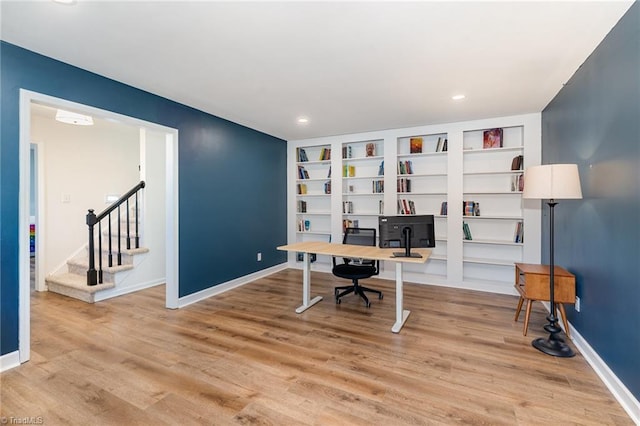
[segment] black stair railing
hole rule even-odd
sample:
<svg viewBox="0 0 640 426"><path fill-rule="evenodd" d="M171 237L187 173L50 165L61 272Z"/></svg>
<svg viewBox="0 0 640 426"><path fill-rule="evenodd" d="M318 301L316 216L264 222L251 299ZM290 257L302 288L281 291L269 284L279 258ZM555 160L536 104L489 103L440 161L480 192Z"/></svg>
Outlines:
<svg viewBox="0 0 640 426"><path fill-rule="evenodd" d="M95 214L93 209L89 209L86 218L89 234L89 268L87 271L87 285L92 286L103 282L102 247L102 220L107 218L108 238L108 267L113 266L113 257L111 219L111 213L117 210L117 265L122 265L121 230L121 207L124 203L126 210L126 246L127 250L131 249L131 240L134 238L135 248L139 248L140 239L139 236L139 205L138 195L140 190L145 187L145 182L141 181L109 207L97 215ZM134 198L135 208L135 235L131 237L130 216L130 206L129 202L132 197ZM96 271L95 258L95 251L94 232L96 224L98 229L98 268Z"/></svg>

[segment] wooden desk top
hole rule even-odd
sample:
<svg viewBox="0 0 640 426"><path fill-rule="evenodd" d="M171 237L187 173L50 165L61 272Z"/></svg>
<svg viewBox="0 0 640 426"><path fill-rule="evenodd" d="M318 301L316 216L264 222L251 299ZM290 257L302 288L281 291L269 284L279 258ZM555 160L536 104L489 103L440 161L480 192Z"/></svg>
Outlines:
<svg viewBox="0 0 640 426"><path fill-rule="evenodd" d="M550 271L550 266L548 265L533 264L519 263L515 263L516 268L527 274L549 275ZM559 266L554 266L554 276L559 277L572 277L575 276L566 270Z"/></svg>
<svg viewBox="0 0 640 426"><path fill-rule="evenodd" d="M382 249L376 246L365 246L311 241L313 242L300 242L277 247L278 250L303 252L327 255L339 257L358 258L376 260L382 260L407 263L425 263L428 258L432 253L432 249L420 248L412 249L411 252L415 252L421 254L421 258L392 257L394 252L402 251L405 249Z"/></svg>

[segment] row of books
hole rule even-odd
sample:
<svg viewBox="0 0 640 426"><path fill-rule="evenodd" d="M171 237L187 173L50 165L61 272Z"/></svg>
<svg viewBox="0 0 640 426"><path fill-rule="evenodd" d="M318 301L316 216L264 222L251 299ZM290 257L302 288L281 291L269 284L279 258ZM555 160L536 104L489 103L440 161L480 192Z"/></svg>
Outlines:
<svg viewBox="0 0 640 426"><path fill-rule="evenodd" d="M376 180L372 181L372 187L373 193L384 193L384 180Z"/></svg>
<svg viewBox="0 0 640 426"><path fill-rule="evenodd" d="M331 154L331 148L327 148L323 147L320 151L319 160L321 161L326 160L330 160ZM298 148L297 151L298 162L308 162L309 160L307 155L305 149L301 148Z"/></svg>
<svg viewBox="0 0 640 426"><path fill-rule="evenodd" d="M307 186L306 184L298 183L297 186L297 194L299 195L303 195L308 194L307 190ZM329 180L324 183L323 188L324 194L331 194L331 181Z"/></svg>
<svg viewBox="0 0 640 426"><path fill-rule="evenodd" d="M355 166L351 165L343 165L343 172L342 176L345 177L355 177L356 175L356 170Z"/></svg>
<svg viewBox="0 0 640 426"><path fill-rule="evenodd" d="M343 201L342 204L342 213L345 214L352 214L353 212L353 203L350 201Z"/></svg>
<svg viewBox="0 0 640 426"><path fill-rule="evenodd" d="M414 215L416 214L415 205L413 201L412 200L402 199L398 199L398 214L405 215Z"/></svg>
<svg viewBox="0 0 640 426"><path fill-rule="evenodd" d="M297 231L299 232L303 232L310 231L311 225L311 221L307 219L299 219L297 222Z"/></svg>
<svg viewBox="0 0 640 426"><path fill-rule="evenodd" d="M303 200L298 200L297 203L297 212L300 213L306 213L307 211L307 202Z"/></svg>
<svg viewBox="0 0 640 426"><path fill-rule="evenodd" d="M307 171L308 170L305 170L304 166L298 166L298 179L309 179L309 175Z"/></svg>
<svg viewBox="0 0 640 426"><path fill-rule="evenodd" d="M411 192L411 187L410 183L411 183L410 179L404 178L399 178L397 181L397 192L400 193L406 193Z"/></svg>
<svg viewBox="0 0 640 426"><path fill-rule="evenodd" d="M436 152L447 152L448 150L448 139L439 137L436 145Z"/></svg>
<svg viewBox="0 0 640 426"><path fill-rule="evenodd" d="M517 175L513 175L511 179L511 191L515 192L517 191L522 192L524 188L524 176L523 174L519 174Z"/></svg>
<svg viewBox="0 0 640 426"><path fill-rule="evenodd" d="M399 175L413 174L412 166L412 162L409 160L405 160L407 161L399 161L398 164L398 169L397 171Z"/></svg>
<svg viewBox="0 0 640 426"><path fill-rule="evenodd" d="M516 225L514 236L514 242L517 243L523 243L524 234L523 223L522 221L518 221Z"/></svg>
<svg viewBox="0 0 640 426"><path fill-rule="evenodd" d="M479 202L473 201L465 201L467 200L463 201L463 215L466 216L480 216L480 206Z"/></svg>

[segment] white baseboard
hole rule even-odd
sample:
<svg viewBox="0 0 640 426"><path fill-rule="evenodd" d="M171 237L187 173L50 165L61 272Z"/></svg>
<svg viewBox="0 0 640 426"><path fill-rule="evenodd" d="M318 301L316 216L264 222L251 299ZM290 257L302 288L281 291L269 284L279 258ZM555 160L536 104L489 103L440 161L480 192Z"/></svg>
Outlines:
<svg viewBox="0 0 640 426"><path fill-rule="evenodd" d="M571 334L571 338L574 344L594 370L598 376L607 387L616 399L635 423L640 425L640 403L607 365L600 357L597 353L571 324L569 324Z"/></svg>
<svg viewBox="0 0 640 426"><path fill-rule="evenodd" d="M0 356L0 373L5 371L16 367L20 365L19 351L16 351Z"/></svg>
<svg viewBox="0 0 640 426"><path fill-rule="evenodd" d="M184 307L241 286L256 280L273 274L288 268L287 262L265 269L256 272L206 289L180 298L178 300L178 308Z"/></svg>
<svg viewBox="0 0 640 426"><path fill-rule="evenodd" d="M162 279L156 280L138 284L132 286L126 287L114 287L114 288L96 293L94 301L97 302L120 296L126 294L149 288L166 283L166 279Z"/></svg>

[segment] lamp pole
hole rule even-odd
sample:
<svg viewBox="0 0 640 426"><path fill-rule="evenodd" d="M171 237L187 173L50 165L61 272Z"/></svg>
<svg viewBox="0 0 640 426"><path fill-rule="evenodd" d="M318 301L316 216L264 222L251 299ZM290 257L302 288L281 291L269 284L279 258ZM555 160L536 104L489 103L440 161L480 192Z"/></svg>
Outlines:
<svg viewBox="0 0 640 426"><path fill-rule="evenodd" d="M546 354L559 357L573 357L575 354L571 348L565 344L564 340L557 335L562 331L557 322L555 301L554 297L555 285L554 239L554 209L557 204L554 199L550 199L547 204L550 206L550 267L549 275L550 289L550 313L547 319L550 323L543 327L550 334L548 338L539 338L532 341L532 345L537 349Z"/></svg>

